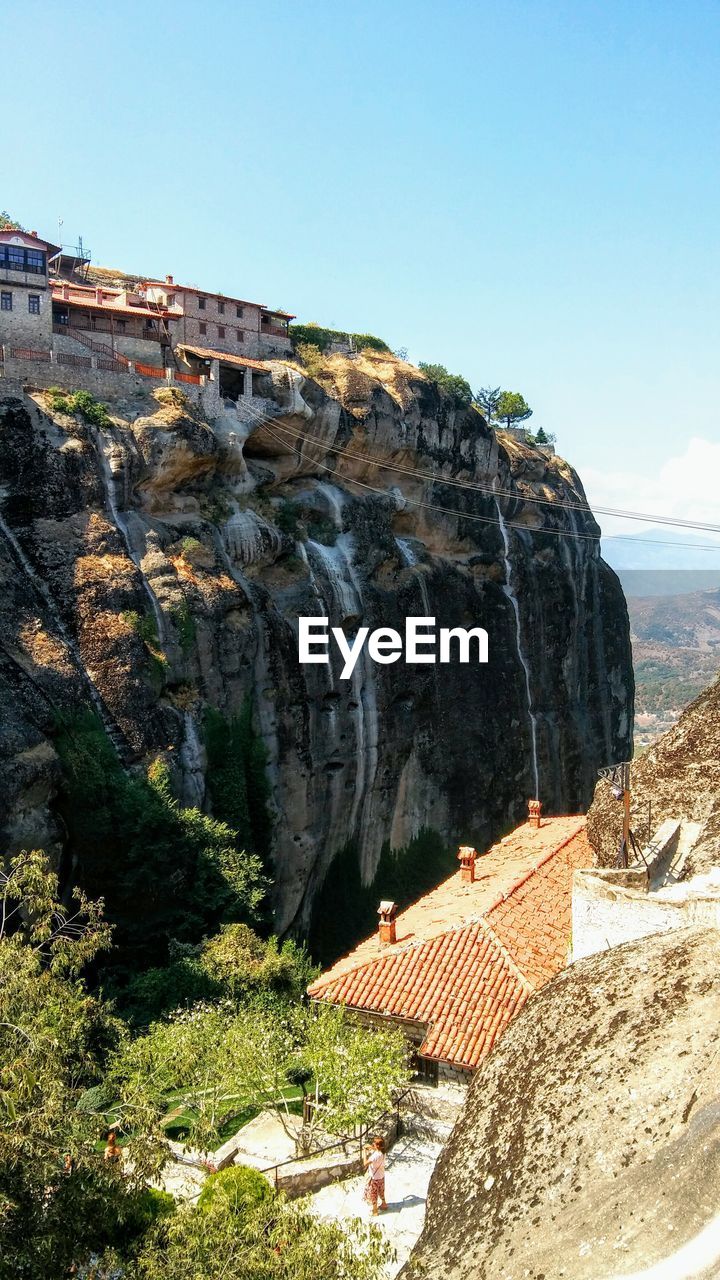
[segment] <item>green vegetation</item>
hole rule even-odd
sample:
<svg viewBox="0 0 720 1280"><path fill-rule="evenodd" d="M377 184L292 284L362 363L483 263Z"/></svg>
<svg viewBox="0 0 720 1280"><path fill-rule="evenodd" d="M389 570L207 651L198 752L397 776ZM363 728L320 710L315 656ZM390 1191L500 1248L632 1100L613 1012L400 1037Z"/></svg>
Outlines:
<svg viewBox="0 0 720 1280"><path fill-rule="evenodd" d="M200 1001L224 1000L237 1006L251 1004L267 1008L301 999L315 972L305 951L290 939L281 944L275 936L264 940L244 923L222 925L218 933L198 944L171 944L169 964L147 969L130 977L122 994L122 1013L134 1026L144 1026L178 1008L188 1008Z"/></svg>
<svg viewBox="0 0 720 1280"><path fill-rule="evenodd" d="M418 367L442 392L449 396L456 408L464 408L469 407L472 401L472 391L469 383L460 374L451 374L444 365L420 362Z"/></svg>
<svg viewBox="0 0 720 1280"><path fill-rule="evenodd" d="M264 744L253 728L251 702L247 699L239 716L228 719L211 707L206 712L203 727L208 766L208 780L214 815L235 831L238 844L242 847L250 848L267 864L269 860L272 829L272 822L269 810L270 790L266 774L267 759Z"/></svg>
<svg viewBox="0 0 720 1280"><path fill-rule="evenodd" d="M394 850L387 844L383 847L377 870L372 883L368 886L362 884L356 850L352 844L346 845L333 859L315 904L309 939L311 954L324 966L330 964L377 927L377 907L379 899L392 899L403 907L431 889L456 869L454 854L436 831L425 827L407 846Z"/></svg>
<svg viewBox="0 0 720 1280"><path fill-rule="evenodd" d="M0 211L0 231L13 230L24 231L25 229L18 222L11 218L11 217L7 211Z"/></svg>
<svg viewBox="0 0 720 1280"><path fill-rule="evenodd" d="M158 640L157 624L153 613L141 614L136 611L125 611L121 616L126 623L140 638L147 645L157 647Z"/></svg>
<svg viewBox="0 0 720 1280"><path fill-rule="evenodd" d="M77 894L70 908L59 904L57 879L43 854L35 852L15 858L0 876L0 1240L3 1275L24 1278L73 1275L144 1280L220 1280L230 1274L260 1280L379 1280L388 1250L373 1229L322 1223L299 1204L288 1204L254 1171L235 1168L209 1178L197 1206L176 1207L170 1195L146 1184L158 1176L168 1156L164 1135L169 1089L180 1083L174 1100L193 1099L194 1132L212 1134L219 1110L230 1103L229 1086L246 1096L292 1052L303 1053L322 1069L321 1086L333 1097L348 1060L347 1097L366 1081L366 1092L394 1072L392 1039L352 1026L340 1011L327 1011L322 1034L298 1035L292 1026L291 1049L270 1018L205 1006L154 1027L134 1041L102 1001L90 994L81 974L111 942L98 905ZM130 1158L119 1162L103 1158L109 1110L122 1143L128 1142ZM329 1050L335 1053L334 1067L323 1061Z"/></svg>
<svg viewBox="0 0 720 1280"><path fill-rule="evenodd" d="M532 415L533 411L520 393L503 391L500 396L496 411L497 420L504 423L507 428L526 420Z"/></svg>
<svg viewBox="0 0 720 1280"><path fill-rule="evenodd" d="M255 920L266 886L257 856L238 850L237 833L224 823L192 809L182 809L173 797L167 765L158 758L143 777L124 773L97 718L88 712L58 722L56 745L64 771L60 807L77 873L90 897L104 898L109 921L114 925L114 950L108 963L118 980L127 969L133 972L169 961L171 940L193 944L224 922Z"/></svg>
<svg viewBox="0 0 720 1280"><path fill-rule="evenodd" d="M51 387L46 393L52 410L70 416L79 416L85 421L100 428L106 427L111 424L107 406L100 402L89 392L85 390L79 390L69 394L57 387Z"/></svg>
<svg viewBox="0 0 720 1280"><path fill-rule="evenodd" d="M351 339L358 351L367 349L390 353L390 347L381 339L373 335L365 333L351 333L329 329L312 323L306 324L290 324L289 333L294 346L297 351L300 345L308 345L324 353L334 342L343 342Z"/></svg>
<svg viewBox="0 0 720 1280"><path fill-rule="evenodd" d="M177 630L180 647L183 655L187 656L192 650L196 637L196 626L188 599L184 596L181 604L171 610L170 616Z"/></svg>
<svg viewBox="0 0 720 1280"><path fill-rule="evenodd" d="M204 544L199 540L192 536L184 536L181 541L181 549L184 555L191 555L195 552L200 551L204 551Z"/></svg>

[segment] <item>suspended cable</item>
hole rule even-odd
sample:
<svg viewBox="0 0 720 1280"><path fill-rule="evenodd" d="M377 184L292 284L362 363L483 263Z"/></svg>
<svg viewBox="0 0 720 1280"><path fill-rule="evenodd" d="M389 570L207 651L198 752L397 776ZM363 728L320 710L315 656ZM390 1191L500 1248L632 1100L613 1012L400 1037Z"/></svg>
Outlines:
<svg viewBox="0 0 720 1280"><path fill-rule="evenodd" d="M492 497L503 497L513 501L582 512L592 516L596 513L613 518L633 520L647 524L664 525L720 534L720 524L690 520L680 517L657 515L601 506L591 506L586 502L575 502L522 494L515 491L494 488L490 485L443 476L434 476L425 472L393 463L381 461L320 439L305 432L295 432L284 424L278 424L276 418L270 418L248 404L247 409L259 423L276 425L301 441L316 445L325 451L384 470L419 479L427 483L446 485L469 491L481 492ZM624 535L606 535L620 537Z"/></svg>

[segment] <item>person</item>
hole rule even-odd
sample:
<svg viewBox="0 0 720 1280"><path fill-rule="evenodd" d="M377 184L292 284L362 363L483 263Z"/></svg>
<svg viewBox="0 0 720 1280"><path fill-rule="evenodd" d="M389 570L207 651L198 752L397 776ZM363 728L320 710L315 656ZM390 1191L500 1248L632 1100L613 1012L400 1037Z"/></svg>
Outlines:
<svg viewBox="0 0 720 1280"><path fill-rule="evenodd" d="M367 1174L364 1192L364 1199L371 1206L373 1215L377 1215L378 1210L385 1210L387 1206L385 1195L385 1143L381 1136L375 1136L371 1146L365 1147L364 1160L364 1166Z"/></svg>
<svg viewBox="0 0 720 1280"><path fill-rule="evenodd" d="M110 1129L107 1136L106 1145L104 1153L104 1160L111 1164L118 1164L122 1159L122 1151L117 1142L117 1133L112 1129Z"/></svg>

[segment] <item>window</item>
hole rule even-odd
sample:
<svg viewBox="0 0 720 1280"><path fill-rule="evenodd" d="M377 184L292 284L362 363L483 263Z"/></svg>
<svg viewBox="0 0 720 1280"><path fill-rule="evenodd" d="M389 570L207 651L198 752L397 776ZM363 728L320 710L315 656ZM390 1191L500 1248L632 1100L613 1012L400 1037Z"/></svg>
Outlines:
<svg viewBox="0 0 720 1280"><path fill-rule="evenodd" d="M244 343L244 331L239 328L236 332L236 336L238 343Z"/></svg>
<svg viewBox="0 0 720 1280"><path fill-rule="evenodd" d="M45 274L45 252L38 250L22 248L24 247L5 244L0 246L0 266L10 270L24 273Z"/></svg>
<svg viewBox="0 0 720 1280"><path fill-rule="evenodd" d="M217 306L219 316L220 315L224 315L225 311L225 303L219 300Z"/></svg>
<svg viewBox="0 0 720 1280"><path fill-rule="evenodd" d="M44 253L38 250L28 249L26 252L26 270L31 273L44 274Z"/></svg>
<svg viewBox="0 0 720 1280"><path fill-rule="evenodd" d="M226 335L226 331L225 326L218 325L218 338L224 339Z"/></svg>
<svg viewBox="0 0 720 1280"><path fill-rule="evenodd" d="M204 322L199 322L199 332L201 336L205 336L207 332L207 324Z"/></svg>
<svg viewBox="0 0 720 1280"><path fill-rule="evenodd" d="M243 318L244 313L244 309L242 305L236 305L236 318Z"/></svg>
<svg viewBox="0 0 720 1280"><path fill-rule="evenodd" d="M5 311L12 311L12 293L8 291L2 291L0 295L0 310Z"/></svg>
<svg viewBox="0 0 720 1280"><path fill-rule="evenodd" d="M40 304L40 296L31 294L28 297L28 310L30 314L40 315Z"/></svg>
<svg viewBox="0 0 720 1280"><path fill-rule="evenodd" d="M176 298L174 294L170 294L172 295L167 295L167 306L171 307L175 305Z"/></svg>
<svg viewBox="0 0 720 1280"><path fill-rule="evenodd" d="M203 297L198 297L198 305L200 310L203 311L206 309L206 299Z"/></svg>

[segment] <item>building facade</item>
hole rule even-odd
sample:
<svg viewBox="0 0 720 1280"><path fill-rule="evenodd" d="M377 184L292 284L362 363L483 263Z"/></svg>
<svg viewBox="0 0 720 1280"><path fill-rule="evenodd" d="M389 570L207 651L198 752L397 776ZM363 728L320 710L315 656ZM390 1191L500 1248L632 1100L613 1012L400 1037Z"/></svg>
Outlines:
<svg viewBox="0 0 720 1280"><path fill-rule="evenodd" d="M57 247L39 238L36 232L0 231L0 341L13 347L46 350L50 347L52 336L52 309L48 262L58 251Z"/></svg>
<svg viewBox="0 0 720 1280"><path fill-rule="evenodd" d="M292 349L288 331L289 323L294 317L288 313L272 311L260 304L187 286L176 285L172 276L167 276L163 282L151 281L144 286L147 299L167 309L168 313L177 317L176 341L186 346L209 348L222 353L259 359L288 356Z"/></svg>

